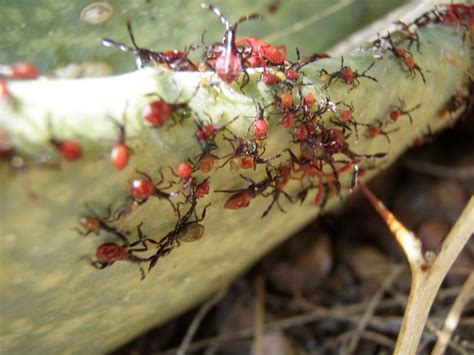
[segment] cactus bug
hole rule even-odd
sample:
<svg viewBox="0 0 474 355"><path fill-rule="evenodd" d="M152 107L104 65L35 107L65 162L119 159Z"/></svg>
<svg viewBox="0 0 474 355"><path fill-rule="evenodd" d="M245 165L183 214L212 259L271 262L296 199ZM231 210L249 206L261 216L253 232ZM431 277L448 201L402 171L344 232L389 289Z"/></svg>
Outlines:
<svg viewBox="0 0 474 355"><path fill-rule="evenodd" d="M98 246L96 250L96 260L90 263L91 265L99 269L103 269L112 265L117 261L127 261L138 264L149 261L149 258L141 257L134 254L134 253L147 251L148 249L145 241L149 241L155 244L157 243L153 240L146 238L141 230L142 223L137 227L139 239L133 243L129 243L127 239L123 244L109 243L104 243ZM145 279L145 272L140 265L139 269L141 273L141 280ZM139 245L143 246L140 248L135 248Z"/></svg>
<svg viewBox="0 0 474 355"><path fill-rule="evenodd" d="M146 202L148 198L154 196L161 200L162 199L166 200L172 207L175 214L177 211L176 207L170 199L179 195L179 191L175 192L167 192L163 190L169 188L173 185L171 185L164 187L162 185L164 181L163 171L159 170L160 180L155 184L149 175L141 171L137 170L137 173L142 176L141 178L133 179L130 184L130 193L133 199L139 204Z"/></svg>
<svg viewBox="0 0 474 355"><path fill-rule="evenodd" d="M375 82L377 82L377 79L371 76L365 74L374 66L375 62L374 62L365 70L361 74L357 71L352 70L352 68L348 66L344 66L344 59L341 55L341 63L340 68L337 72L329 73L324 69L321 70L320 73L321 76L325 75L328 76L328 80L326 84L321 89L326 89L329 87L333 80L341 80L352 87L349 90L349 91L357 87L360 83L359 78L366 78Z"/></svg>
<svg viewBox="0 0 474 355"><path fill-rule="evenodd" d="M196 185L194 193L195 197L199 199L200 198L202 198L209 193L209 184L208 180L210 180L207 178L202 182Z"/></svg>
<svg viewBox="0 0 474 355"><path fill-rule="evenodd" d="M413 117L411 116L411 112L415 111L417 109L421 106L421 103L417 105L410 109L405 109L406 105L406 103L403 99L399 99L399 101L400 105L397 106L393 106L389 114L391 120L395 122L396 121L402 116L405 115L409 117L410 123L413 123Z"/></svg>
<svg viewBox="0 0 474 355"><path fill-rule="evenodd" d="M120 124L116 122L119 128L119 134L117 142L112 148L110 153L110 157L113 164L117 170L123 170L128 164L130 152L130 148L125 144L125 124Z"/></svg>
<svg viewBox="0 0 474 355"><path fill-rule="evenodd" d="M367 131L367 136L371 138L374 138L380 135L383 135L386 139L389 144L390 142L389 134L398 130L398 128L388 131L387 131L383 129L384 125L382 121L377 120L377 125L372 125L368 126Z"/></svg>
<svg viewBox="0 0 474 355"><path fill-rule="evenodd" d="M178 207L178 219L173 230L168 233L156 243L158 246L156 253L149 258L150 262L148 268L149 272L156 264L160 258L168 254L183 241L192 241L200 239L205 231L204 226L200 223L205 219L206 211L210 204L206 205L203 209L203 211L200 217L197 216L196 209L197 205L196 187L194 187L193 191L189 197L190 203L190 207L184 215L181 215L179 204ZM191 220L194 215L195 219Z"/></svg>
<svg viewBox="0 0 474 355"><path fill-rule="evenodd" d="M224 36L223 42L219 44L210 47L205 55L209 58L216 58L213 67L220 79L227 83L231 83L237 80L243 70L243 63L242 54L237 48L235 41L235 34L238 25L244 21L258 18L258 15L253 14L240 18L234 25L230 25L227 19L217 7L202 3L201 7L209 10L219 17L221 21L225 26L226 30Z"/></svg>
<svg viewBox="0 0 474 355"><path fill-rule="evenodd" d="M386 37L390 45L389 49L394 55L408 70L410 77L414 77L417 71L421 77L423 82L426 82L424 75L420 66L416 63L412 54L407 50L395 46L391 37L389 32Z"/></svg>
<svg viewBox="0 0 474 355"><path fill-rule="evenodd" d="M122 43L106 38L101 38L101 44L108 47L112 46L117 48L122 51L127 51L133 53L136 57L136 66L139 68L152 61L164 65L172 70L181 71L197 71L197 65L188 58L189 51L193 49L193 47L189 47L187 51L170 50L163 52L158 52L139 47L136 42L132 29L130 20L127 21L127 30L133 46L132 48Z"/></svg>
<svg viewBox="0 0 474 355"><path fill-rule="evenodd" d="M227 209L237 209L244 208L248 206L252 197L252 194L248 191L242 191L244 192L239 192L234 194L225 201L224 208Z"/></svg>
<svg viewBox="0 0 474 355"><path fill-rule="evenodd" d="M301 125L299 125L293 128L293 136L296 141L301 141L305 140L308 136L308 131L306 127Z"/></svg>
<svg viewBox="0 0 474 355"><path fill-rule="evenodd" d="M57 150L63 159L67 161L72 162L79 160L82 156L82 148L80 144L72 140L60 140L52 138L50 142Z"/></svg>
<svg viewBox="0 0 474 355"><path fill-rule="evenodd" d="M26 62L20 62L10 65L0 65L0 77L4 76L4 77L15 80L23 80L34 79L38 78L41 74L39 69L34 65L30 63Z"/></svg>
<svg viewBox="0 0 474 355"><path fill-rule="evenodd" d="M262 196L266 197L267 196L272 196L272 201L270 204L260 217L263 218L268 214L275 203L276 203L278 207L281 212L285 213L285 210L281 206L279 200L282 193L290 202L294 202L292 198L283 190L291 178L291 169L290 165L284 165L280 166L275 176L271 185L272 189L269 193L262 193Z"/></svg>
<svg viewBox="0 0 474 355"><path fill-rule="evenodd" d="M182 162L178 165L177 170L177 176L184 180L185 180L189 179L192 173L192 167L189 163L183 162Z"/></svg>
<svg viewBox="0 0 474 355"><path fill-rule="evenodd" d="M283 128L287 128L291 127L291 126L293 122L294 116L292 112L284 114L280 119L280 122Z"/></svg>
<svg viewBox="0 0 474 355"><path fill-rule="evenodd" d="M189 111L189 105L190 101L194 98L197 93L199 85L189 99L183 102L179 103L178 102L172 103L166 102L159 94L155 93L148 94L147 96L157 96L159 100L155 100L149 103L144 109L142 113L142 117L153 125L158 126L163 126L171 117L175 125L178 122L172 117L175 112L181 111L185 112ZM181 94L179 94L177 101L178 101Z"/></svg>
<svg viewBox="0 0 474 355"><path fill-rule="evenodd" d="M286 58L287 52L286 46L282 45L274 46L262 40L258 39L254 37L245 37L235 40L236 46L247 45L250 49L250 55L246 58L246 62L252 67L263 66L264 68L267 64L278 65L283 64Z"/></svg>
<svg viewBox="0 0 474 355"><path fill-rule="evenodd" d="M261 76L261 81L265 84L269 86L270 86L274 85L280 81L278 77L274 74L267 72L263 72Z"/></svg>

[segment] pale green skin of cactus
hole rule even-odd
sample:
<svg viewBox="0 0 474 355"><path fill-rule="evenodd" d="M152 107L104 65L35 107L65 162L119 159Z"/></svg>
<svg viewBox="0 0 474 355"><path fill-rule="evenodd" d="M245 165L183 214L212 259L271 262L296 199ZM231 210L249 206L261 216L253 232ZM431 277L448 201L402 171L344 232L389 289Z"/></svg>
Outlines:
<svg viewBox="0 0 474 355"><path fill-rule="evenodd" d="M275 206L265 219L260 216L270 202L270 198L254 198L249 207L237 211L224 209L223 204L229 195L212 192L218 189L242 188L247 184L227 167L210 174L211 193L199 203L198 212L208 203L204 237L196 242L183 244L159 262L142 282L137 265L121 261L103 270L95 270L84 257L92 258L98 245L106 241L117 241L105 233L83 237L74 230L80 216L86 213L86 203L103 213L108 204L119 204L127 195L130 180L137 176L135 169L146 171L156 179L159 166L172 166L200 152L194 133L196 127L190 118L177 127L150 128L140 115L149 100L145 93L157 92L171 102L182 93L183 99L190 96L202 76L218 80L212 73L173 73L161 70L148 69L107 79L49 80L10 83L9 87L20 103L16 109L5 101L1 103L0 127L6 131L19 151L28 156L51 155L50 161L59 161L57 154L47 142L51 135L47 127L48 120L56 137L78 139L85 147L84 158L76 163L62 162L59 170L34 168L23 175L2 163L1 245L0 314L1 334L0 342L7 353L86 353L107 351L190 307L226 285L273 247L316 217L320 209L312 205L314 190L302 205L280 201L287 212L283 215ZM342 101L354 104L356 120L367 123L389 119L390 105L397 105L399 97L405 99L408 109L421 103L421 107L412 113L414 122L403 116L388 129L399 128L390 135L390 145L383 136L368 139L362 126L356 143L354 133L349 140L351 149L358 153L368 154L386 152L386 158L369 160L361 165L370 167L365 179L386 167L429 128L445 126L453 122L440 112L451 96L463 89L466 74L472 65L469 44L456 29L439 26L430 26L419 31L423 54L414 52L417 63L424 69L426 83L417 75L412 79L407 77L399 62L387 53L381 60L364 51L345 56L345 64L362 71L375 61L375 65L368 74L377 78L378 84L361 77L360 86L348 93L348 86L340 82L333 83L327 93L319 91L322 85L319 72L322 68L332 73L340 68L339 58L321 60L303 69L306 90L313 89L317 97L330 95L333 102ZM201 89L189 105L203 118L207 112L217 124L241 116L230 128L238 135L245 136L255 114L254 101L267 103L272 100L263 83L255 84L259 73L251 72L251 82L242 95L237 85L220 85L223 92ZM152 198L118 223L135 237L137 225L142 221L145 235L158 240L174 227L176 217L167 202ZM108 158L109 149L117 138L117 128L108 116L121 120L126 117L127 142L135 151L125 171L117 172ZM266 156L271 156L287 147L290 139L289 133L278 125L278 117L271 119ZM327 208L332 208L348 195L351 171L341 175L342 194L330 198ZM287 191L294 195L299 189L299 182L290 182ZM264 177L264 168L247 174L258 180ZM28 197L25 184L37 195L35 202Z"/></svg>

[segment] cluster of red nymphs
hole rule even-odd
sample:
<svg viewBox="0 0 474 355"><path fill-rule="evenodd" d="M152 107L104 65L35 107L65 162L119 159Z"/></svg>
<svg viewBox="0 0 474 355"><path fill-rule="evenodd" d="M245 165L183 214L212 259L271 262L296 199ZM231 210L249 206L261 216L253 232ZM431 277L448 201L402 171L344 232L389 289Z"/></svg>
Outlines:
<svg viewBox="0 0 474 355"><path fill-rule="evenodd" d="M129 22L127 26L133 47L108 39L103 39L101 43L134 53L138 67L147 64L160 65L174 71L213 70L222 81L228 84L236 82L242 77L240 91L249 83L248 68L258 68L259 79L268 89L273 99L269 104L256 103L256 114L249 124L247 136L241 137L233 132L231 125L243 117L237 116L223 125L214 124L211 116L205 121L191 110L190 104L198 90L210 88L201 83L186 101L167 102L157 94L148 94L150 100L143 110L142 118L155 128L174 125L193 116L196 126L195 139L201 153L179 163L166 174L160 169L156 181L147 173L139 170L130 183L128 196L116 211L101 219L92 211L80 219L81 234L105 232L118 238L119 243L104 243L97 248L94 266L100 269L112 265L115 261L126 260L140 264L147 261L150 270L160 258L168 254L183 241L194 241L200 239L204 232L203 222L208 204L201 202L209 192L213 173L228 166L232 173L247 171L265 171L264 177L256 181L247 174L241 176L246 183L244 188L214 191L229 194L223 207L232 210L246 208L255 198L269 198L269 204L260 216L265 217L275 204L284 212L280 202L282 196L291 203L303 203L310 192L315 190L313 203L322 207L331 191L338 194L342 188L339 178L341 174L352 171L351 188L355 186L360 172L359 165L365 160L382 158L386 153L366 154L357 153L349 147L348 138L353 134L358 141L361 127L367 137L384 136L390 144L389 134L397 129L388 127L404 116L413 121L412 113L420 104L407 108L404 98L388 105L386 117L382 117L373 124L367 124L357 118L356 109L352 103L334 102L327 96L317 100L313 88L304 83L302 69L310 63L329 56L322 54L315 54L306 59L288 60L285 45L275 46L254 37L236 38L236 28L242 21L259 17L255 15L244 16L231 26L219 9L211 5L201 5L217 15L226 27L223 42L210 45L204 43L184 51L171 50L160 52L138 47ZM414 43L420 52L420 41L416 30L431 22L469 26L472 20L472 6L449 5L442 11L437 10L425 14L411 24L399 23L400 30L379 38L373 42L372 51L384 53L392 60L398 61L410 80L416 80L417 73L425 83L424 71L416 62L410 49ZM131 243L128 233L115 227L117 221L153 198L167 201L177 218L173 229L156 239L147 237L142 231L142 223L137 228L137 239ZM349 91L356 89L362 79L377 84L378 79L368 74L375 62L363 69L355 69L345 64L342 57L340 68L333 72L321 69L322 92L339 83L347 87ZM120 171L127 166L131 151L126 142L125 125L118 124L118 140L111 146L110 157L113 164ZM269 122L277 122L288 133L289 143L283 151L271 156L265 156L266 139L271 135ZM67 162L78 160L82 155L81 145L74 141L55 138L49 140ZM189 52L199 47L204 49L203 59L200 64L188 58ZM11 67L11 78L32 77L17 73L33 71ZM294 195L285 189L290 181L296 182L300 187ZM1 131L2 147L9 138ZM1 84L2 92L8 93L6 85ZM8 152L10 157L15 154L13 150ZM3 157L7 151L2 148Z"/></svg>

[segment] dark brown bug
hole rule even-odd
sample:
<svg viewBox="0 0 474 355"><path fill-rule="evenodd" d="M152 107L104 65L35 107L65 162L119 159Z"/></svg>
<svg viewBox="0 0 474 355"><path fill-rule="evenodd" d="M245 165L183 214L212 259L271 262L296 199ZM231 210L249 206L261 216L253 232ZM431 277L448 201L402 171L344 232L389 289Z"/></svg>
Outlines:
<svg viewBox="0 0 474 355"><path fill-rule="evenodd" d="M198 198L195 193L195 187L190 195L186 199L186 201L190 201L190 207L184 215L181 215L179 203L178 205L178 220L173 230L169 232L157 242L153 243L158 245L156 253L149 258L150 262L148 270L154 267L160 258L169 254L175 247L179 246L181 241L194 241L201 238L205 229L201 222L205 219L206 211L210 204L205 206L200 217L197 216L196 210ZM194 215L195 219L191 220Z"/></svg>
<svg viewBox="0 0 474 355"><path fill-rule="evenodd" d="M122 43L106 38L101 38L101 43L105 46L109 47L112 46L124 51L132 52L136 57L136 64L139 69L149 62L154 62L165 65L172 70L181 71L197 71L197 65L191 61L188 57L189 52L194 48L190 46L186 51L170 50L163 52L159 52L139 47L136 42L132 29L130 19L127 22L127 28L129 36L132 42L133 47L130 47Z"/></svg>

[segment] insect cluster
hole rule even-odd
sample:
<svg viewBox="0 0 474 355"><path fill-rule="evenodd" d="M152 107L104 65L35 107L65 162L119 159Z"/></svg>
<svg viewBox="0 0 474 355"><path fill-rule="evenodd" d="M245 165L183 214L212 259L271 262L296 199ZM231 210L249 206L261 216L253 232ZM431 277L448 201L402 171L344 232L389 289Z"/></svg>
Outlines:
<svg viewBox="0 0 474 355"><path fill-rule="evenodd" d="M128 196L116 210L101 218L91 211L79 221L81 235L106 233L116 238L118 242L107 242L98 246L92 265L101 269L123 260L139 264L143 278L146 274L141 265L148 262L148 272L164 257L183 242L200 240L205 231L204 221L209 203L205 202L215 174L227 167L232 174L239 173L246 186L235 189L218 189L213 192L228 195L222 207L229 210L247 208L254 199L269 199L268 207L260 213L262 218L268 215L275 205L283 212L282 199L292 204L301 203L314 191L313 204L323 207L330 194L339 194L343 188L355 188L358 178L370 165L365 163L384 158L386 152L367 154L355 152L350 141L357 141L362 133L369 139L382 134L390 145L390 134L398 129L395 124L405 116L411 124L415 119L412 115L422 104L407 106L405 97L387 105L386 115L368 125L357 113L357 108L351 103L331 100L329 93L333 87L347 87L348 92L356 90L363 80L377 86L380 79L369 73L377 64L375 59L367 68L355 68L345 64L342 56L339 69L335 71L322 69L319 73L322 84L319 92L305 82L303 69L311 63L329 57L325 54L315 54L303 59L297 49L297 61L287 59L287 48L283 45L273 45L255 37L237 37L237 28L243 22L258 18L257 14L248 15L231 24L218 8L212 5L202 4L203 8L217 15L226 28L222 42L192 46L183 51L171 50L160 52L138 46L132 31L131 22L126 23L132 46L104 38L102 44L133 53L138 68L151 63L175 71L195 71L212 70L226 84L237 83L243 93L250 80L249 69L257 68L259 80L272 97L271 102L255 102L255 114L244 137L235 133L231 126L247 118L238 115L224 124L215 124L211 116L203 118L191 109L192 101L199 90L208 90L212 84L203 80L186 101L168 102L156 93L147 95L147 101L141 116L150 128L161 129L179 124L185 120L193 120L196 127L194 137L199 153L171 167L161 167L153 179L152 173L137 170L129 185ZM380 37L371 44L370 50L400 64L401 70L406 72L407 80L427 80L424 70L417 64L415 57L421 54L421 43L416 30L432 22L465 27L472 21L472 5L450 5L425 14L410 24L399 23L399 31ZM152 199L164 200L171 207L175 217L174 227L158 238L147 237L142 229L143 222L136 227L136 241L131 241L130 233L117 227L118 222ZM134 153L127 144L125 119L122 123L115 122L118 132L117 139L110 147L110 161L117 170L125 169ZM37 77L40 73L27 64L0 67L0 94L4 100L13 100L6 83L6 79L23 79ZM49 143L65 161L72 162L82 159L83 154L80 143L74 140L51 137ZM270 156L265 153L268 138L276 129L284 129L288 138L281 151ZM16 154L5 133L0 131L0 153L2 158L12 159ZM350 186L341 186L340 175L346 173L352 175ZM204 50L201 62L197 62L189 58L190 52ZM221 82L212 83L218 90ZM258 171L263 177L255 180Z"/></svg>

